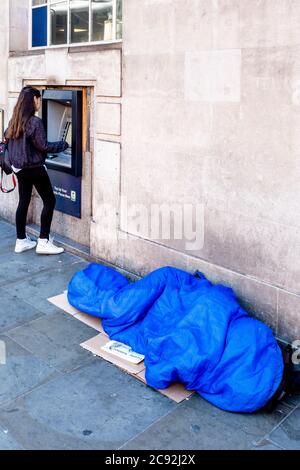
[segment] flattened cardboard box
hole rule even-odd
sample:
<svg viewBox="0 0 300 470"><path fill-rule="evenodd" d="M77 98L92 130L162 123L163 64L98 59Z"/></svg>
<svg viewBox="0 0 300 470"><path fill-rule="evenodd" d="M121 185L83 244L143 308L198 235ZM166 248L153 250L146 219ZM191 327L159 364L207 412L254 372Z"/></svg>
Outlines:
<svg viewBox="0 0 300 470"><path fill-rule="evenodd" d="M67 298L67 293L66 290L63 294L50 298L47 300L62 310L80 321L93 328L99 333L96 336L81 344L83 348L113 364L130 374L142 382L146 384L145 375L145 367L144 362L137 364L133 364L121 358L117 357L102 349L102 347L110 341L103 329L101 320L82 313L70 305ZM176 382L166 389L157 391L178 403L179 403L188 398L195 392L191 391L187 391L182 384Z"/></svg>
<svg viewBox="0 0 300 470"><path fill-rule="evenodd" d="M68 313L74 317L87 325L104 334L105 335L102 325L101 319L96 318L85 314L76 309L69 304L67 297L67 293L66 291L62 294L48 299L48 301L65 312Z"/></svg>

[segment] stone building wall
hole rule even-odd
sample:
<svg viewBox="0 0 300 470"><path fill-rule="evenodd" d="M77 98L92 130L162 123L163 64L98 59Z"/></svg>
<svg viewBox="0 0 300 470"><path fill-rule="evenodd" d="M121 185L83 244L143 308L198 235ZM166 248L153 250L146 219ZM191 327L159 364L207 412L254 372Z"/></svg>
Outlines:
<svg viewBox="0 0 300 470"><path fill-rule="evenodd" d="M300 339L300 135L299 131L300 119L300 2L292 0L176 0L125 0L124 5L122 144L121 195L126 196L129 203L138 203L149 208L152 203L202 204L204 209L204 244L202 249L187 251L185 241L171 240L149 241L148 235L135 237L136 227L134 217L124 228L130 239L111 246L105 243L108 258L143 274L159 266L170 264L189 270L200 269L212 279L232 286L248 311L267 322L280 337L289 340ZM99 252L105 248L99 245Z"/></svg>
<svg viewBox="0 0 300 470"><path fill-rule="evenodd" d="M28 83L44 86L83 86L91 90L89 151L85 154L84 195L84 215L82 223L56 212L53 229L90 246L92 254L141 275L164 265L172 265L189 271L202 270L210 279L233 287L247 310L270 325L279 337L289 341L300 338L300 184L299 136L300 112L300 3L295 0L150 0L124 0L122 49L60 48L22 55L17 44L8 62L8 85L0 70L0 102L6 107L6 86L9 113L23 84ZM193 244L189 233L182 238L154 236L145 220L151 223L152 210L160 210L163 204L171 210L199 209L195 235L200 244ZM3 204L0 196L0 214L12 219L15 202L14 194ZM0 27L1 49L8 50L4 23ZM35 201L31 209L31 218L36 220L38 209Z"/></svg>

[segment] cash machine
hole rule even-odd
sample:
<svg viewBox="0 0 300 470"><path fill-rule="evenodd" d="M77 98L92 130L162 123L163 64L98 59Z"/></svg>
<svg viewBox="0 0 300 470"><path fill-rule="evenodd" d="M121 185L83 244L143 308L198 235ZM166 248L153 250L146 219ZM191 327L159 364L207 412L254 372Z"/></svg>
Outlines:
<svg viewBox="0 0 300 470"><path fill-rule="evenodd" d="M60 211L76 217L81 217L81 194L82 160L82 91L78 90L68 90L48 89L43 92L42 111L42 116L47 135L47 140L50 142L65 140L69 145L68 149L64 152L53 154L48 154L46 161L46 165L49 171L49 175L52 182L55 195L57 200L56 209Z"/></svg>

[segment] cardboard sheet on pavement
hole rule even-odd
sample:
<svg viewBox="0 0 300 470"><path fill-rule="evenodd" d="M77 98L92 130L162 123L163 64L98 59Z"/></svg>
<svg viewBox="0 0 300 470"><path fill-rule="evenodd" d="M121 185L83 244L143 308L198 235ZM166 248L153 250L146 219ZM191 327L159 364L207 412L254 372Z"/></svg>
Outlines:
<svg viewBox="0 0 300 470"><path fill-rule="evenodd" d="M96 318L85 314L81 312L69 304L67 297L67 293L66 290L63 294L53 297L49 298L48 301L57 307L76 318L87 325L102 333L106 335L103 329L101 319Z"/></svg>
<svg viewBox="0 0 300 470"><path fill-rule="evenodd" d="M103 329L101 320L82 313L70 305L67 298L67 293L66 290L63 294L50 298L47 300L57 307L87 325L96 330L98 334L87 341L82 343L81 346L85 349L120 368L136 378L137 379L146 384L145 373L145 367L144 362L137 364L133 364L126 360L118 357L101 348L110 341ZM184 388L183 384L175 383L166 389L157 391L178 403L179 403L188 398L195 392L189 391Z"/></svg>

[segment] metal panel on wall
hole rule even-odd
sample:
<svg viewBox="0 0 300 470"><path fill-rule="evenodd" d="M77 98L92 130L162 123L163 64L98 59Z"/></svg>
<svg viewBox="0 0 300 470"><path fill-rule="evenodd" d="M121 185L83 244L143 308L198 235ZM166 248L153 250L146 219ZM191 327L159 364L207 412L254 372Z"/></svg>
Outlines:
<svg viewBox="0 0 300 470"><path fill-rule="evenodd" d="M41 47L47 45L47 6L36 8L32 9L32 47Z"/></svg>

